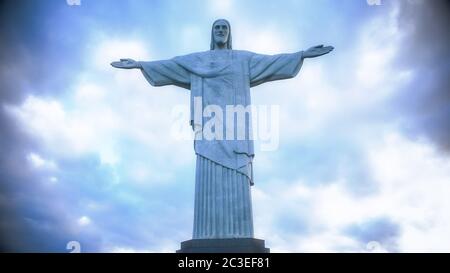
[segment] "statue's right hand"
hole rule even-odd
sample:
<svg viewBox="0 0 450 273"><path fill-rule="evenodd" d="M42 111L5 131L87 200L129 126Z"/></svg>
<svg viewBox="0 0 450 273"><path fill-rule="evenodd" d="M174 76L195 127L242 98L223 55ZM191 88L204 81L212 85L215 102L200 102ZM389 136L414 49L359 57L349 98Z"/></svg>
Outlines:
<svg viewBox="0 0 450 273"><path fill-rule="evenodd" d="M120 59L120 61L118 62L112 62L111 65L116 68L127 69L140 68L140 67L139 63L132 59Z"/></svg>

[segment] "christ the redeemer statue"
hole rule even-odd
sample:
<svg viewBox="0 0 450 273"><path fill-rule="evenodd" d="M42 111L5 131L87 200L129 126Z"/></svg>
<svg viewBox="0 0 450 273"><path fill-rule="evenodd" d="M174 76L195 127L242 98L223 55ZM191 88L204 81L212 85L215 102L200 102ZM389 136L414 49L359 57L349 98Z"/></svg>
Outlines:
<svg viewBox="0 0 450 273"><path fill-rule="evenodd" d="M129 59L122 59L118 62L113 62L112 67L128 69L139 68L147 80L153 86L174 85L191 91L191 118L190 122L195 133L194 147L197 158L195 184L195 203L193 237L189 246L182 243L182 251L187 252L247 252L260 251L248 246L239 248L239 242L254 240L251 195L250 187L254 184L252 166L254 154L250 118L232 122L234 128L226 128L224 124L230 124L223 121L223 128L217 128L228 132L231 130L233 137L219 138L203 137L204 125L209 119L202 115L204 109L212 104L226 110L226 106L251 106L250 88L271 81L293 78L297 75L305 59L325 55L334 49L330 46L317 46L291 54L263 55L247 51L232 50L231 26L227 20L221 19L214 22L212 27L210 50L178 57L168 60L140 62ZM235 135L241 127L245 127L245 136L240 138Z"/></svg>

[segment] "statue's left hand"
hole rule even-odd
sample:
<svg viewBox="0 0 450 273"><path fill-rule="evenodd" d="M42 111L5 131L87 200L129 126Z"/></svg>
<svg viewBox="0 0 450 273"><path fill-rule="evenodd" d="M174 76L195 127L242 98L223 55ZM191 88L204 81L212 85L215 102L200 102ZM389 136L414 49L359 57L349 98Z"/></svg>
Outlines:
<svg viewBox="0 0 450 273"><path fill-rule="evenodd" d="M303 52L303 57L306 58L312 58L321 56L330 53L333 49L334 51L334 47L330 46L327 46L319 45L310 48L307 50Z"/></svg>

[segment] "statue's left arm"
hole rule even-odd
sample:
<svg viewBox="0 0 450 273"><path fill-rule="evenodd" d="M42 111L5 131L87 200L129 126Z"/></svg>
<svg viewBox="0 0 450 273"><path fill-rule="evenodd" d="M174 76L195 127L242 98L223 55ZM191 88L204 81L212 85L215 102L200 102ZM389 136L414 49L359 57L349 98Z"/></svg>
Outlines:
<svg viewBox="0 0 450 273"><path fill-rule="evenodd" d="M271 55L253 54L250 58L249 64L250 82L251 87L267 82L272 81L292 78L296 76L302 67L304 59L317 57L331 52L334 48L329 46L328 47L320 46L311 47L311 48L305 51L295 52L297 53L283 54Z"/></svg>

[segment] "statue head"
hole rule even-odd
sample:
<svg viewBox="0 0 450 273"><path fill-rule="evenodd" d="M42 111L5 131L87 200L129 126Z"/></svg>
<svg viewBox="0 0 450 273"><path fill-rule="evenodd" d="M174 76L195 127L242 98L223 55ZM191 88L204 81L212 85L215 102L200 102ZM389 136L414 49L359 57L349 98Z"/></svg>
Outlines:
<svg viewBox="0 0 450 273"><path fill-rule="evenodd" d="M211 44L210 49L213 50L217 48L232 49L232 45L231 26L229 22L227 20L223 19L219 19L214 22L212 26L211 37Z"/></svg>

